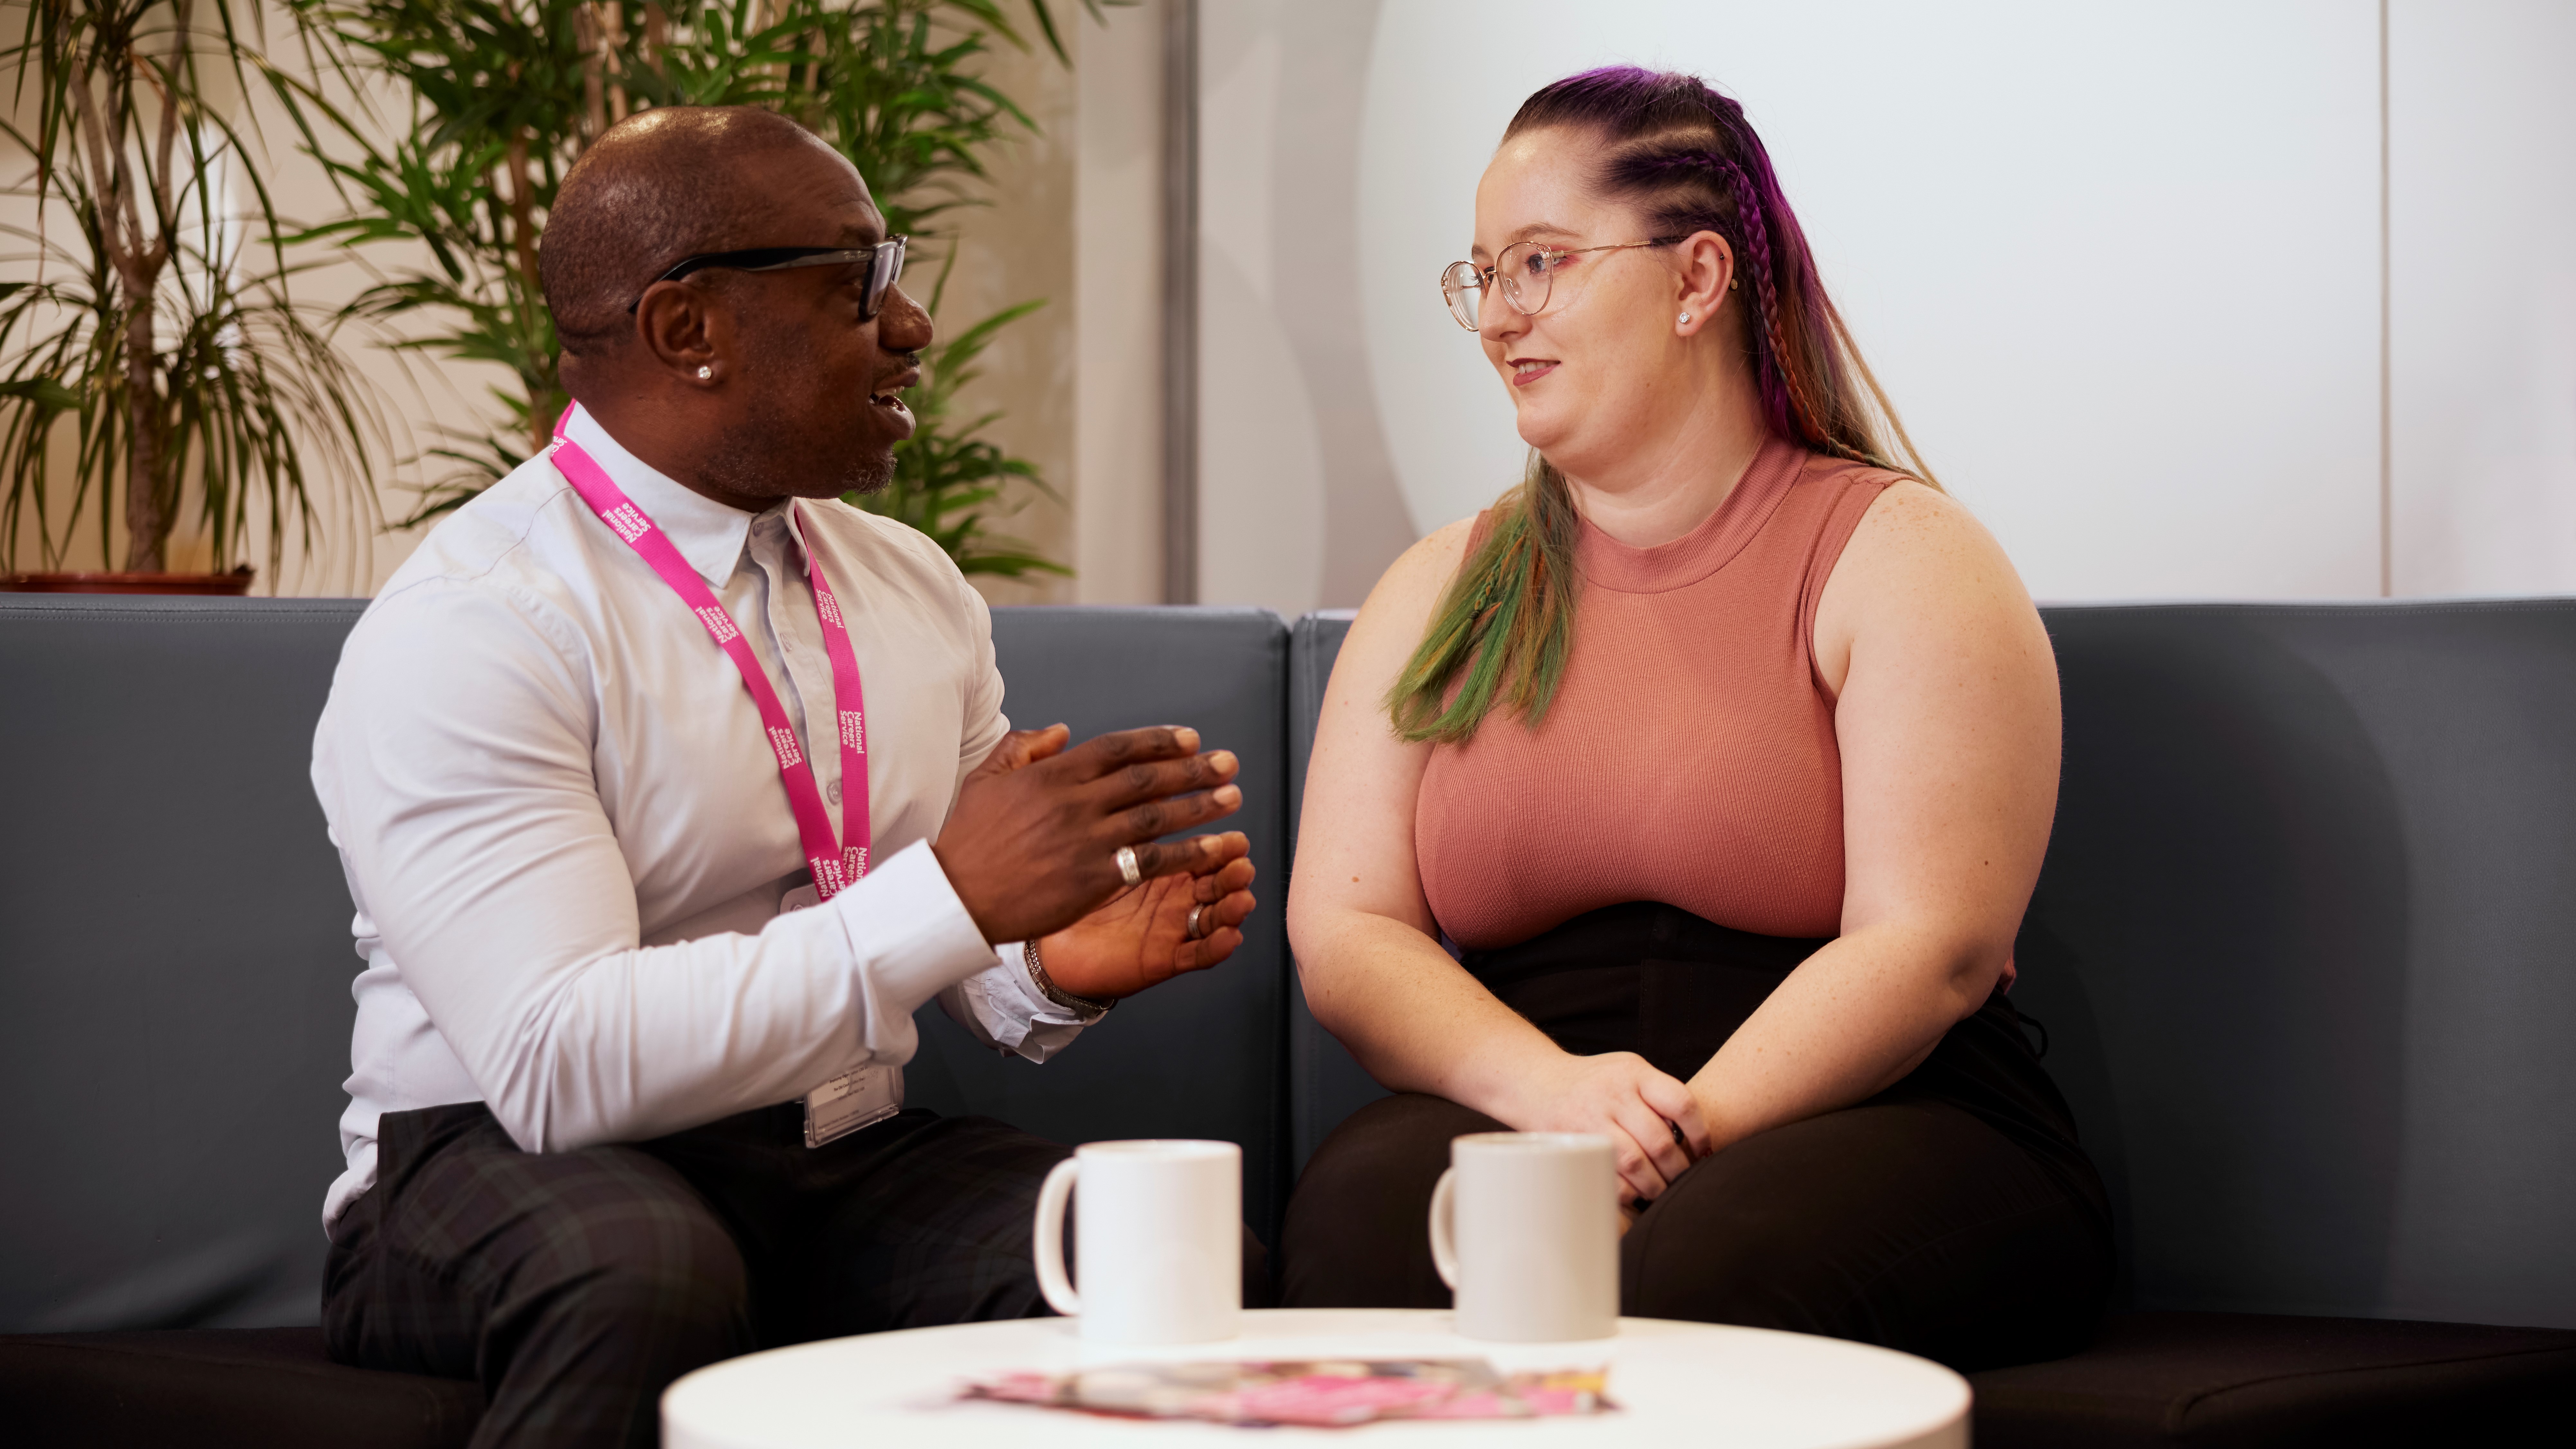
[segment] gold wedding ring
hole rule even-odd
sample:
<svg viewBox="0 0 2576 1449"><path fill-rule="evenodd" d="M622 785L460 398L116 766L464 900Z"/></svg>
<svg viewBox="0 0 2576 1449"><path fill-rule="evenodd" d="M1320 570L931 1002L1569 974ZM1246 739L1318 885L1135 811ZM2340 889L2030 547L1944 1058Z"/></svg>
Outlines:
<svg viewBox="0 0 2576 1449"><path fill-rule="evenodd" d="M1115 860L1125 885L1132 888L1141 884L1144 879L1133 847L1121 845L1115 853Z"/></svg>

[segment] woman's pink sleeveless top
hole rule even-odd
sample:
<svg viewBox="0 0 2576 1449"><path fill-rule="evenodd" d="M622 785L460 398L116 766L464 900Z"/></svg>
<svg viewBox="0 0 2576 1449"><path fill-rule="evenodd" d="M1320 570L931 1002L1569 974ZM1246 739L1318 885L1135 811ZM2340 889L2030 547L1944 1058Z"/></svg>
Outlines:
<svg viewBox="0 0 2576 1449"><path fill-rule="evenodd" d="M1516 944L1589 910L1628 901L1661 901L1734 929L1782 937L1838 935L1844 882L1841 770L1832 706L1816 673L1812 645L1818 597L1867 506L1899 475L1809 453L1776 438L1763 449L1715 514L1685 537L1650 549L1629 548L1586 524L1575 551L1580 583L1568 669L1539 729L1498 708L1465 746L1435 746L1419 791L1415 828L1419 871L1431 909L1448 937L1470 950Z"/></svg>

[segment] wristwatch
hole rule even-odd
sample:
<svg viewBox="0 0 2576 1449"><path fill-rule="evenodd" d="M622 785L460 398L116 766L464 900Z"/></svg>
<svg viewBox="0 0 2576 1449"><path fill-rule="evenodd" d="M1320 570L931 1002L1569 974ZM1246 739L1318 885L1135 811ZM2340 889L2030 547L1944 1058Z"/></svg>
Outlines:
<svg viewBox="0 0 2576 1449"><path fill-rule="evenodd" d="M1048 1000L1064 1010L1080 1015L1103 1015L1115 1005L1115 1001L1094 1001L1065 991L1053 982L1044 968L1036 942L1032 940L1023 943L1023 959L1031 980Z"/></svg>

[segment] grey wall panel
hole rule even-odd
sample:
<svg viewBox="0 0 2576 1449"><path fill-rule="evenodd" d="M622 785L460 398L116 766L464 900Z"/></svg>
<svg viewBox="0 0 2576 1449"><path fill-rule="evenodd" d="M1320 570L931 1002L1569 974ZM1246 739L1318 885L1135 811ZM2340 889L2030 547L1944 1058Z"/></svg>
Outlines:
<svg viewBox="0 0 2576 1449"><path fill-rule="evenodd" d="M933 1004L920 1013L922 1050L906 1074L909 1101L945 1112L977 1112L1064 1142L1137 1137L1190 1137L1235 1140L1245 1148L1245 1211L1254 1230L1273 1243L1285 1185L1286 1104L1282 1096L1287 960L1281 912L1286 880L1286 626L1262 609L997 608L993 623L1008 712L1018 728L1063 721L1078 740L1113 729L1168 723L1196 726L1208 746L1233 749L1241 759L1245 806L1227 825L1251 836L1260 906L1235 957L1215 969L1170 982L1123 1003L1065 1053L1041 1066L981 1050Z"/></svg>
<svg viewBox="0 0 2576 1449"><path fill-rule="evenodd" d="M360 600L0 599L0 1086L0 1331L306 1324L318 1321L322 1194L342 1166L336 1131L353 1011L349 896L307 777L313 727Z"/></svg>

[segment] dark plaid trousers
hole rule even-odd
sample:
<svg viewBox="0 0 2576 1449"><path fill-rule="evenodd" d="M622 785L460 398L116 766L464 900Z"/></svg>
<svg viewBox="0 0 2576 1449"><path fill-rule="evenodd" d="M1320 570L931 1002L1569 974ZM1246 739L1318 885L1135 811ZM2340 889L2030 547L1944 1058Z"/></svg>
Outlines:
<svg viewBox="0 0 2576 1449"><path fill-rule="evenodd" d="M803 1145L801 1106L764 1108L650 1142L541 1154L521 1152L480 1102L389 1114L379 1124L378 1182L337 1223L325 1275L324 1322L331 1357L348 1365L480 1380L490 1405L472 1445L649 1445L657 1442L659 1391L690 1369L753 1350L849 1333L1047 1314L1031 1265L1032 1209L1042 1178L1069 1150L988 1119L910 1111L815 1150Z"/></svg>

